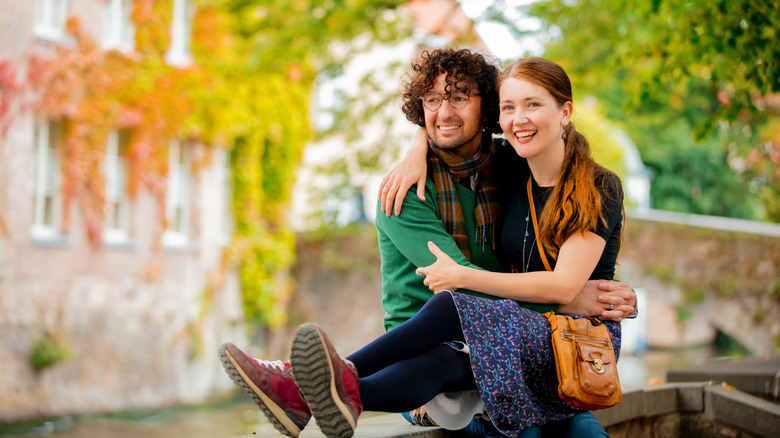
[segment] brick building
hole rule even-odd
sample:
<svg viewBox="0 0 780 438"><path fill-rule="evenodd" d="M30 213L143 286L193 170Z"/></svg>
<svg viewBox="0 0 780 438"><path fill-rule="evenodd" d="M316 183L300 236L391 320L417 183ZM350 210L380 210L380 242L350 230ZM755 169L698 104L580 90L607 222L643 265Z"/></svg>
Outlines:
<svg viewBox="0 0 780 438"><path fill-rule="evenodd" d="M0 365L0 423L77 413L115 411L200 401L231 386L213 355L222 339L245 339L238 281L234 272L222 272L223 278L211 295L203 292L214 288L213 275L219 270L223 247L229 242L230 224L227 208L228 168L226 154L219 150L196 172L192 166L204 155L204 146L182 139L170 139L170 170L164 207L166 220L161 220L159 200L143 190L133 199L127 194L125 145L127 133L117 129L107 135L105 156L101 166L105 182L106 211L101 245L93 245L86 234L82 211L74 201L65 216L62 199L59 122L16 108L4 115L11 125L0 143ZM29 55L51 56L57 46L74 44L65 31L65 17L79 17L84 30L106 50L115 49L133 55L134 31L130 16L131 0L7 0L0 16L0 58L24 73ZM170 46L164 58L169 65L178 66L192 62L188 53L192 0L173 0ZM32 366L35 343L42 340L53 340L68 352L66 358L41 369ZM69 227L63 227L64 217L69 217Z"/></svg>

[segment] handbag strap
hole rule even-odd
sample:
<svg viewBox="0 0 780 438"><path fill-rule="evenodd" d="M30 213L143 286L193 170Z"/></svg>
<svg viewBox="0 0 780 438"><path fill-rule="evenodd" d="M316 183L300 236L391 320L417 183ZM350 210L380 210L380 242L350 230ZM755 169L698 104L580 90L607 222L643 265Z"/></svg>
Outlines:
<svg viewBox="0 0 780 438"><path fill-rule="evenodd" d="M527 192L531 213L537 246L543 263L547 271L553 271L547 259L543 245L543 244L540 238L538 221L535 208L535 203L533 198L532 187L532 175L529 175L527 186Z"/></svg>
<svg viewBox="0 0 780 438"><path fill-rule="evenodd" d="M527 184L527 193L531 211L531 215L533 219L533 225L538 248L541 256L542 261L547 271L552 271L551 267L546 257L545 251L539 233L539 228L532 191L532 176L529 176ZM588 317L595 327L604 323L596 317ZM548 315L551 325L555 317ZM554 331L557 324L553 326L553 331ZM552 311L550 315L555 315Z"/></svg>

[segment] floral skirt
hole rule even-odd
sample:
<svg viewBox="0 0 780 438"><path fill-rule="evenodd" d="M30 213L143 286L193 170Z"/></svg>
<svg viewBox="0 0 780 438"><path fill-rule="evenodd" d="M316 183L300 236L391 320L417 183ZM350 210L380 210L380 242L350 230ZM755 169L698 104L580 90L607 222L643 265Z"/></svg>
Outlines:
<svg viewBox="0 0 780 438"><path fill-rule="evenodd" d="M558 385L553 351L551 345L551 332L549 322L545 315L519 306L514 300L492 300L451 292L458 312L466 342L469 347L471 365L480 394L492 423L505 435L515 437L522 429L568 418L581 411L570 406L560 399L557 392ZM616 357L619 355L621 330L618 322L604 321L611 334ZM576 318L582 315L571 315Z"/></svg>

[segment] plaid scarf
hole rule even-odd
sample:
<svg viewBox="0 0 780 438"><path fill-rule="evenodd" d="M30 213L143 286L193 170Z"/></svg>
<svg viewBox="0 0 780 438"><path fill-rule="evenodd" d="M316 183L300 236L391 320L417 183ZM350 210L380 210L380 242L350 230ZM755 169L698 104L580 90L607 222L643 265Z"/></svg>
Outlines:
<svg viewBox="0 0 780 438"><path fill-rule="evenodd" d="M437 192L437 205L446 228L468 260L471 260L467 234L462 210L455 187L455 181L469 178L473 175L479 177L476 188L477 200L474 212L477 227L475 236L476 242L483 250L489 245L491 249L495 249L495 225L500 216L500 207L497 188L491 178L491 163L495 150L490 134L484 134L481 149L474 157L466 159L447 151L439 149L429 137L429 149L427 157L428 166Z"/></svg>

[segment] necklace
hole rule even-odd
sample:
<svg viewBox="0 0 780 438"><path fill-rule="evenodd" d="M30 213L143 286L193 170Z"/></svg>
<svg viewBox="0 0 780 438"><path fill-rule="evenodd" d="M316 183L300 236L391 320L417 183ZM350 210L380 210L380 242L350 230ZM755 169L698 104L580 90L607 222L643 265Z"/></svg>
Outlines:
<svg viewBox="0 0 780 438"><path fill-rule="evenodd" d="M539 241L539 251L540 257L547 271L553 271L547 259L542 241L539 236L539 226L537 222L537 218L532 187L532 176L529 176L526 186L528 201L529 199L529 216L532 216L535 235L535 241ZM530 255L529 260L530 262Z"/></svg>
<svg viewBox="0 0 780 438"><path fill-rule="evenodd" d="M526 262L526 247L527 239L529 235L528 229L530 220L531 209L529 205L528 214L526 218L526 222L524 238L523 243L523 261L521 267L523 267L523 271L524 273L528 272L528 269L530 265L531 255L533 251L536 242L535 238L528 254L528 259ZM530 202L534 202L531 199Z"/></svg>

